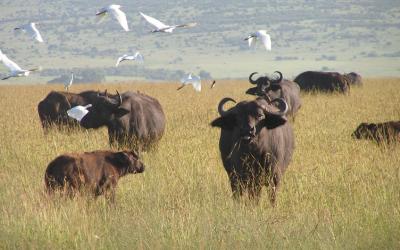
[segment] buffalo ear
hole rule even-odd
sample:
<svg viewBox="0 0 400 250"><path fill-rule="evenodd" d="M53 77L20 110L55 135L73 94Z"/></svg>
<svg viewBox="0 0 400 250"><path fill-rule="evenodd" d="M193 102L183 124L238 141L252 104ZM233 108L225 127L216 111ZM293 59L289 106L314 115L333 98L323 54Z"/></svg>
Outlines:
<svg viewBox="0 0 400 250"><path fill-rule="evenodd" d="M236 119L234 114L230 114L228 115L219 117L213 121L212 121L210 125L213 127L219 127L223 129L232 130L236 125Z"/></svg>
<svg viewBox="0 0 400 250"><path fill-rule="evenodd" d="M118 118L119 118L129 113L129 110L126 109L121 107L118 107L115 112L115 116Z"/></svg>
<svg viewBox="0 0 400 250"><path fill-rule="evenodd" d="M264 120L264 126L268 129L273 129L286 123L287 122L287 118L285 116L275 115L267 114L266 118Z"/></svg>
<svg viewBox="0 0 400 250"><path fill-rule="evenodd" d="M258 87L251 87L253 88L249 88L245 93L251 95L257 95L258 89Z"/></svg>

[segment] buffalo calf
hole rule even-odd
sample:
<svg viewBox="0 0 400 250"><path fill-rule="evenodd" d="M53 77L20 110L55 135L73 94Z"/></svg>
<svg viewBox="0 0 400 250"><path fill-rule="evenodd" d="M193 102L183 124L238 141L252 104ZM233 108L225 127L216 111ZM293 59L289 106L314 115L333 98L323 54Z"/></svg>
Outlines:
<svg viewBox="0 0 400 250"><path fill-rule="evenodd" d="M400 121L391 121L383 123L361 123L357 128L352 134L352 137L358 139L366 139L373 140L379 143L385 142L388 143L396 142L400 142Z"/></svg>
<svg viewBox="0 0 400 250"><path fill-rule="evenodd" d="M95 151L76 154L65 154L59 156L49 163L45 175L45 184L48 192L51 193L57 190L63 190L71 196L76 192L84 190L95 196L105 194L107 199L114 202L115 190L119 178L127 174L143 173L144 167L142 162L138 160L137 154L132 151L122 151L118 152L104 151Z"/></svg>

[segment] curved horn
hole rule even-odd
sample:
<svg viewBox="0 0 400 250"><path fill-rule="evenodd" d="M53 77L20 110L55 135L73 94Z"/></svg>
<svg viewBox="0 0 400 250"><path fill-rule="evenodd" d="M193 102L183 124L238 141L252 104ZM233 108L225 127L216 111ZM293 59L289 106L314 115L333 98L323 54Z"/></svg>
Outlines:
<svg viewBox="0 0 400 250"><path fill-rule="evenodd" d="M218 105L218 111L221 116L225 116L228 112L223 110L223 107L226 102L231 101L235 103L237 102L233 99L228 97L226 97L222 99Z"/></svg>
<svg viewBox="0 0 400 250"><path fill-rule="evenodd" d="M119 107L122 103L122 98L118 91L119 90L116 90L117 96L118 94L118 98L117 101L118 99L117 107Z"/></svg>
<svg viewBox="0 0 400 250"><path fill-rule="evenodd" d="M252 84L257 84L257 82L252 79L253 75L258 74L258 72L254 72L250 74L249 78L249 82Z"/></svg>
<svg viewBox="0 0 400 250"><path fill-rule="evenodd" d="M276 71L273 73L277 73L279 76L279 78L275 80L272 81L272 83L280 83L282 81L283 77L282 73L280 71Z"/></svg>
<svg viewBox="0 0 400 250"><path fill-rule="evenodd" d="M279 116L284 116L288 111L289 106L285 100L281 98L276 98L270 102L270 105L265 107L264 109L266 113ZM279 102L279 104L277 105L273 105L274 102ZM275 111L275 109L278 109L278 111Z"/></svg>

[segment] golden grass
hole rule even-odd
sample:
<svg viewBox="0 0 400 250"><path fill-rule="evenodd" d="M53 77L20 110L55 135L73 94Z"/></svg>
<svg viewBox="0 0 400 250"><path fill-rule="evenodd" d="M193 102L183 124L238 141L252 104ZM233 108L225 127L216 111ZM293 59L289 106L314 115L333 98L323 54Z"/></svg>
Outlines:
<svg viewBox="0 0 400 250"><path fill-rule="evenodd" d="M304 94L302 107L294 125L296 140L295 156L284 177L276 208L270 206L265 190L259 206L247 206L233 202L227 177L220 160L218 146L219 130L209 126L209 122L217 116L216 106L221 98L228 96L241 100L253 98L242 93L250 86L244 81L219 81L213 90L203 86L203 92L197 94L189 87L176 91L177 84L160 84L132 83L109 85L73 85L72 91L77 92L89 89L115 91L138 90L160 99L167 117L166 133L156 150L142 155L147 168L143 174L126 176L119 181L115 206L109 206L104 199L90 200L80 197L71 200L60 198L48 199L44 194L44 172L49 162L59 154L109 148L106 129L73 132L52 132L46 136L43 135L36 109L37 104L53 87L61 90L63 86L0 86L0 249L60 249L133 249L190 248L237 249L296 248L338 249L371 248L400 249L400 146L379 147L373 142L352 140L350 135L361 121L379 122L400 119L400 79L366 79L364 88L353 88L349 96L321 94Z"/></svg>

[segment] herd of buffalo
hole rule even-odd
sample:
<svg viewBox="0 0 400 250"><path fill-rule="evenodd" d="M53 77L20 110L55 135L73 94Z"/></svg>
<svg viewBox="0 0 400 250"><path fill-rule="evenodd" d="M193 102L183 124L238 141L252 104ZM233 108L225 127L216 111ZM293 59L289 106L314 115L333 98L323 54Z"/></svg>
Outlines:
<svg viewBox="0 0 400 250"><path fill-rule="evenodd" d="M223 98L218 105L219 117L211 122L211 126L221 128L219 146L222 162L230 181L233 196L236 200L245 194L256 203L259 199L262 186L270 187L270 201L274 206L276 199L276 193L282 177L290 162L294 151L294 138L292 126L288 118L294 123L296 114L302 105L300 91L338 92L348 94L352 85L362 86L362 77L356 73L342 74L335 72L325 72L309 71L301 73L292 81L284 79L281 72L276 71L276 77L261 76L255 79L256 71L249 76L249 82L255 86L248 89L245 93L256 96L254 100L237 102L231 98ZM156 99L142 93L129 92L112 94L95 91L86 91L78 94L52 91L38 104L38 112L45 134L49 129L80 125L84 128L97 128L105 126L108 130L110 146L114 148L130 148L123 151L99 151L60 155L50 163L45 174L45 184L49 193L59 189L71 195L83 188L95 196L104 194L108 199L113 200L118 179L128 173L142 173L145 167L139 159L138 152L145 151L154 146L164 134L166 120L162 107ZM351 136L358 139L371 139L381 143L400 142L400 121L374 124L361 123ZM91 104L88 114L79 122L68 117L67 111L74 106ZM223 106L228 102L235 102L235 106L225 111Z"/></svg>

